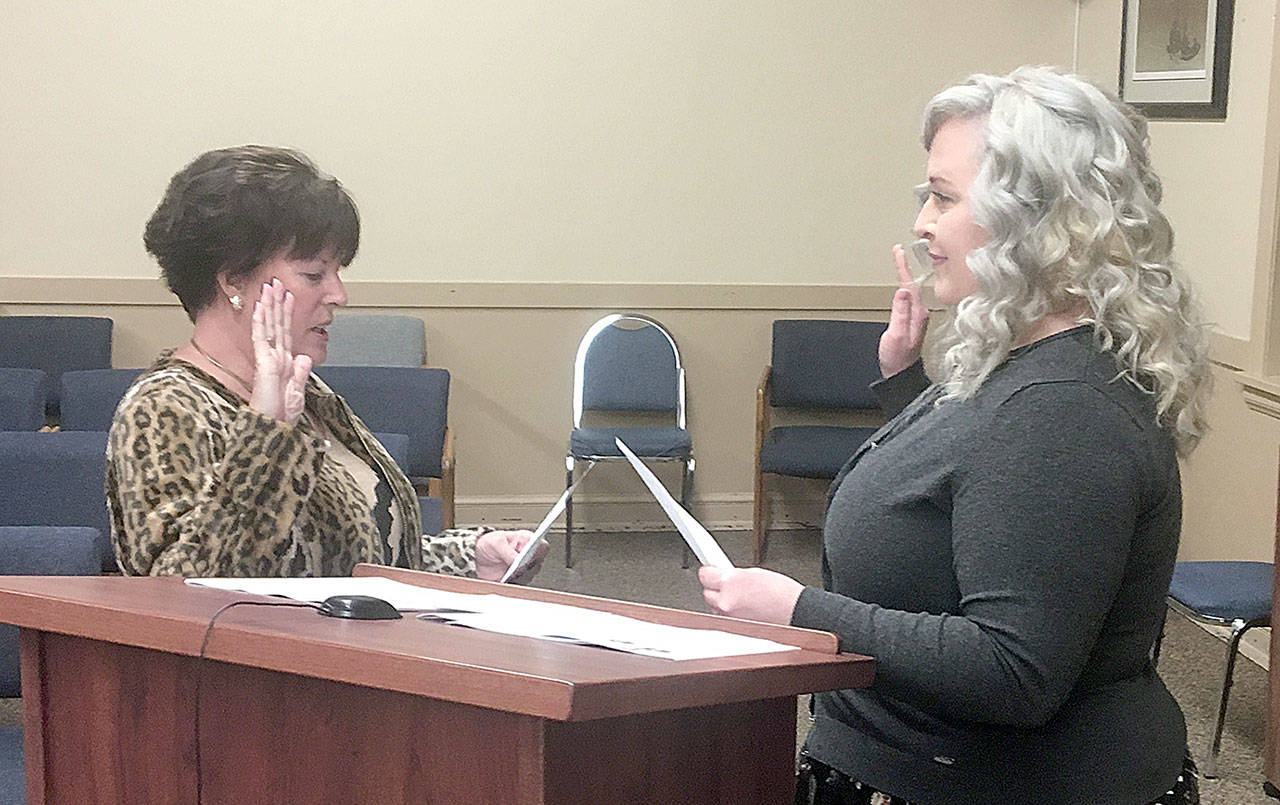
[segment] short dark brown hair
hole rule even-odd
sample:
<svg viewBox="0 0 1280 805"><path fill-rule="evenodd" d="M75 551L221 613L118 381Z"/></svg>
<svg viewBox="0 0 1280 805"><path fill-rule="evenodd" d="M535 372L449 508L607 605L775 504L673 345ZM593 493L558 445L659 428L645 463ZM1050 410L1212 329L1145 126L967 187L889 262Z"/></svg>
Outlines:
<svg viewBox="0 0 1280 805"><path fill-rule="evenodd" d="M336 179L321 172L305 154L291 149L250 145L208 151L195 159L172 178L162 199L146 226L143 239L147 251L157 259L168 287L178 297L190 318L211 303L217 291L217 276L224 271L233 279L244 277L283 250L293 259L309 259L330 250L341 265L349 265L358 249L360 225L358 211L352 198Z"/></svg>

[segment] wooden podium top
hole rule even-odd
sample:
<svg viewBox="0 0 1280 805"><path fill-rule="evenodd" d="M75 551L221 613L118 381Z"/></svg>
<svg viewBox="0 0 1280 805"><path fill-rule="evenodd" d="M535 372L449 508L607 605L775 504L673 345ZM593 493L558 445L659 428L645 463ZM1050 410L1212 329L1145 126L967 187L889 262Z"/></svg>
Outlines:
<svg viewBox="0 0 1280 805"><path fill-rule="evenodd" d="M799 646L796 650L771 654L686 661L665 660L564 643L487 632L420 620L411 616L396 621L351 621L321 616L307 607L236 607L221 614L214 627L205 653L207 659L407 693L556 720L577 721L869 685L874 673L873 659L836 652L835 638L829 634L545 590L371 566L359 566L355 575L383 575L413 584L463 592L492 593L589 607L660 623L737 632ZM178 578L0 576L0 623L197 657L211 616L228 602L273 600L266 597L190 586Z"/></svg>

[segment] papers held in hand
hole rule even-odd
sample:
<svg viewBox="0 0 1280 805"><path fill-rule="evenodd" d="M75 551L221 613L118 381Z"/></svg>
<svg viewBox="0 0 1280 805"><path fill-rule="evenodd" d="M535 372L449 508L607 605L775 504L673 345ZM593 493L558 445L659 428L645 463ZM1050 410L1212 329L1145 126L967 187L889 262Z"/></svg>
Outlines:
<svg viewBox="0 0 1280 805"><path fill-rule="evenodd" d="M547 514L534 532L533 537L518 554L500 580L501 584L517 577L528 567L536 553L537 544L545 541L545 534L552 524L563 512L567 506L567 502L576 488L595 466L595 462L591 462L576 482L566 489Z"/></svg>
<svg viewBox="0 0 1280 805"><path fill-rule="evenodd" d="M656 477L620 438L615 438L615 443L662 507L701 564L725 568L734 567L727 556L709 532L672 497Z"/></svg>

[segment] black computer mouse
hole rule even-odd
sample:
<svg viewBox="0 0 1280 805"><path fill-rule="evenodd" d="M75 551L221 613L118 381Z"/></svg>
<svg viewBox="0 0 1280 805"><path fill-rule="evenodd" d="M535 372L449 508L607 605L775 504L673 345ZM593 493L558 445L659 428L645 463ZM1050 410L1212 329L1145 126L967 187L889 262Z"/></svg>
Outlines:
<svg viewBox="0 0 1280 805"><path fill-rule="evenodd" d="M325 599L320 605L320 613L332 617L369 620L398 619L403 616L386 600L366 595L336 595Z"/></svg>

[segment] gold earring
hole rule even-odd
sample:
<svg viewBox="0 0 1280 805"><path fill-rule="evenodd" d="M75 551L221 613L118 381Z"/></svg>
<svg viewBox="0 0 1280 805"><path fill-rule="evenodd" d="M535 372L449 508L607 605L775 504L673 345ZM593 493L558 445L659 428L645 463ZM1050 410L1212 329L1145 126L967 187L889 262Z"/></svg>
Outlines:
<svg viewBox="0 0 1280 805"><path fill-rule="evenodd" d="M230 304L235 311L243 311L243 303L240 296L237 294L229 297L228 300Z"/></svg>

